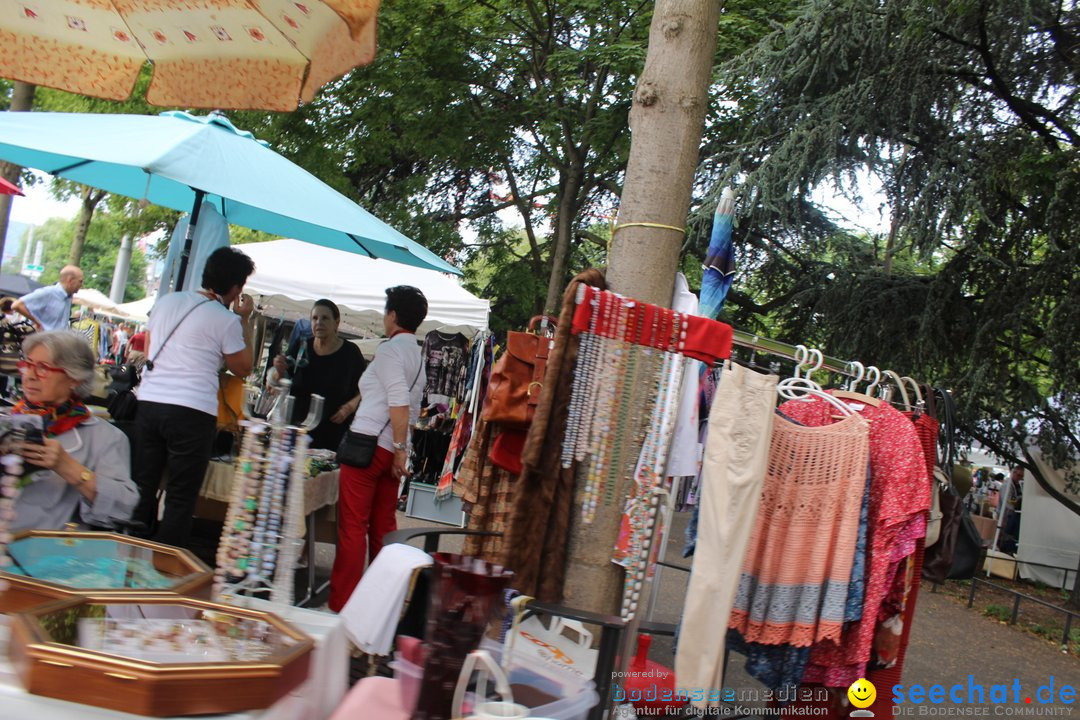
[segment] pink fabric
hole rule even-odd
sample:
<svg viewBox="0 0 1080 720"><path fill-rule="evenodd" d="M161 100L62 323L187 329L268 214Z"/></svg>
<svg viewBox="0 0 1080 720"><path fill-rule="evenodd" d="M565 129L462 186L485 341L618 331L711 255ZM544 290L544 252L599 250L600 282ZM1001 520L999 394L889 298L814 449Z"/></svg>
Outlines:
<svg viewBox="0 0 1080 720"><path fill-rule="evenodd" d="M330 718L330 720L356 720L360 718L367 720L409 720L410 714L402 705L399 681L391 678L377 677L369 677L361 680L352 688Z"/></svg>
<svg viewBox="0 0 1080 720"><path fill-rule="evenodd" d="M364 469L342 464L339 475L338 538L335 559L331 575L331 588L328 607L338 613L346 603L362 576L369 554L372 561L382 547L383 536L396 529L396 511L398 480L392 475L393 453L381 447L376 448L371 464Z"/></svg>
<svg viewBox="0 0 1080 720"><path fill-rule="evenodd" d="M815 645L803 681L844 688L865 675L878 614L894 576L890 572L890 565L894 567L893 549L897 544L906 545L920 524L912 518L925 515L930 505L930 483L927 474L923 448L912 422L897 410L885 403L878 407L867 405L858 413L870 422L871 486L868 513L868 549L866 585L862 619L849 625L840 644L826 642ZM780 411L797 422L810 426L821 426L833 423L834 406L820 399L791 400L780 407ZM921 531L925 534L925 518Z"/></svg>

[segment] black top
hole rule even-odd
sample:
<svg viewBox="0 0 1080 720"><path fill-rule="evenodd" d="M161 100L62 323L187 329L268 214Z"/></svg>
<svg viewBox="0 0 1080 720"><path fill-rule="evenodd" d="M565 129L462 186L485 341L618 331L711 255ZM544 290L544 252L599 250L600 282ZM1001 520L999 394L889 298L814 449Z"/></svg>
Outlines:
<svg viewBox="0 0 1080 720"><path fill-rule="evenodd" d="M340 424L330 423L329 418L345 403L358 393L358 383L367 363L356 344L345 341L337 351L328 355L317 355L313 347L314 339L307 339L292 377L292 393L295 398L291 420L293 424L301 423L308 414L311 394L318 394L325 397L322 421L310 434L312 448L336 449L345 431L351 422L351 418Z"/></svg>

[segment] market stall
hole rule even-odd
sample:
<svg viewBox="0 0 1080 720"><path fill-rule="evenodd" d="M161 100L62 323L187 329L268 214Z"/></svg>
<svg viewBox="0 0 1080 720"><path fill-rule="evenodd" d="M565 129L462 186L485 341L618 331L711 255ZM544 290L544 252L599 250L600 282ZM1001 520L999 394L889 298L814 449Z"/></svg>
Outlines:
<svg viewBox="0 0 1080 720"><path fill-rule="evenodd" d="M316 298L330 298L342 309L342 330L363 337L382 336L382 316L386 298L385 289L397 285L412 285L423 291L428 301L428 316L417 332L421 337L432 329L473 334L488 327L489 301L477 297L462 287L459 281L441 272L417 268L289 239L243 245L240 249L254 260L256 268L244 290L256 297L263 313L270 317L282 316L290 320L307 317Z"/></svg>

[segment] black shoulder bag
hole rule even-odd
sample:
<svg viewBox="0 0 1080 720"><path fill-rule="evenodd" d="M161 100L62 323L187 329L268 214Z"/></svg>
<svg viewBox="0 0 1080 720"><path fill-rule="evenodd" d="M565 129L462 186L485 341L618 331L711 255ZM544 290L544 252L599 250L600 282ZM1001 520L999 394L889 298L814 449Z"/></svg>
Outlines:
<svg viewBox="0 0 1080 720"><path fill-rule="evenodd" d="M339 465L347 465L359 468L366 468L371 464L377 445L378 438L390 422L389 417L387 421L377 434L371 435L354 432L350 429L346 431L336 452L336 459ZM417 374L409 389L410 395L423 369L422 359Z"/></svg>

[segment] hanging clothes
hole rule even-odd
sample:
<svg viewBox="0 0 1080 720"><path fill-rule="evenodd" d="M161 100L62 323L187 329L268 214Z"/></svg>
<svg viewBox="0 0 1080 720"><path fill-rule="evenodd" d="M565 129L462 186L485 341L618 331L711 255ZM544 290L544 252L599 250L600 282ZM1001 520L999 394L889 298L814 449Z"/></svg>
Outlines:
<svg viewBox="0 0 1080 720"><path fill-rule="evenodd" d="M182 290L196 291L202 288L202 275L207 260L212 253L220 248L229 246L228 222L211 202L205 200L200 209L191 247ZM190 215L185 215L177 223L173 231L165 260L158 292L158 298L177 289L175 285L188 226L190 221Z"/></svg>
<svg viewBox="0 0 1080 720"><path fill-rule="evenodd" d="M724 643L727 624L739 584L741 564L731 559L744 557L761 499L761 489L765 480L776 399L777 376L761 375L731 363L723 372L709 416L709 434L706 442L702 474L703 489L698 540L684 606L683 627L695 629L682 634L677 649L675 667L679 688L719 688L723 686ZM701 708L719 704L706 699L692 703Z"/></svg>
<svg viewBox="0 0 1080 720"><path fill-rule="evenodd" d="M478 557L496 563L500 563L505 545L505 536L512 509L512 489L516 479L514 475L492 463L489 456L491 443L496 439L500 431L499 427L481 420L464 454L453 484L454 494L470 505L468 526L469 530L482 530L500 533L495 536L465 536L462 554Z"/></svg>
<svg viewBox="0 0 1080 720"><path fill-rule="evenodd" d="M473 341L471 346L464 395L460 407L460 413L456 420L437 485L436 496L437 501L445 499L453 495L453 482L474 434L480 416L480 403L486 390L494 355L493 341L490 335L482 331Z"/></svg>
<svg viewBox="0 0 1080 720"><path fill-rule="evenodd" d="M802 612L809 616L816 611L833 623L838 612L842 614L842 622L851 622L861 618L865 587L865 565L869 484L868 433L864 433L859 452L863 455L862 482L853 481L852 497L844 497L843 505L848 506L853 498L861 498L854 551L846 589L835 586L831 588L832 602L814 603L813 593L807 594L808 603L799 604ZM779 644L772 638L773 642L752 642L746 640L735 624L728 634L728 642L731 649L745 656L747 673L774 691L792 697L802 681L811 651L811 645L798 646L788 641ZM789 544L794 547L814 547L822 551L820 540L816 531L802 545L791 535L778 532L776 536L782 547ZM808 584L806 588L790 583L777 594L781 597L815 586ZM777 410L779 427L798 425ZM761 602L756 605L759 614L767 615L768 602ZM808 499L812 507L821 502L815 491ZM772 523L764 524L760 513L757 520L758 525L771 531ZM840 595L847 595L842 608L835 606ZM780 450L778 454L791 460L790 448L787 453ZM770 455L771 460L780 445L772 445ZM779 493L786 489L785 483L777 482ZM781 550L787 563L792 561L785 549ZM766 481L767 486L774 480L775 475L771 472ZM832 575L844 576L845 571L834 569ZM828 536L828 526L820 528L822 536ZM752 556L757 552L752 544L748 555ZM820 596L826 599L830 593L827 588ZM746 600L746 606L755 607L754 601ZM797 480L791 484L798 488L802 485Z"/></svg>
<svg viewBox="0 0 1080 720"><path fill-rule="evenodd" d="M511 518L504 546L502 564L515 570L515 589L544 601L560 602L562 598L568 548L567 544L575 487L575 467L561 468L561 455L571 396L574 364L577 358L580 337L571 333L578 289L582 285L606 288L603 275L599 270L590 269L576 275L564 292L562 308L548 360L544 383L522 455L523 469L513 493Z"/></svg>
<svg viewBox="0 0 1080 720"><path fill-rule="evenodd" d="M859 414L870 422L870 452L871 478L868 513L869 540L865 593L861 620L848 625L839 643L829 642L815 644L803 681L837 687L846 687L866 674L879 613L888 594L898 565L897 547L910 547L909 555L914 551L918 531L925 532L925 514L929 507L929 484L922 447L911 420L884 402L879 408L868 404L858 409ZM788 401L779 410L797 422L813 427L831 425L835 408L824 399L810 398Z"/></svg>
<svg viewBox="0 0 1080 720"><path fill-rule="evenodd" d="M774 422L761 501L742 565L742 574L728 626L749 642L806 647L826 640L839 641L845 618L859 531L859 510L863 498L869 449L869 430L866 421L856 414L824 427L804 427L781 417Z"/></svg>
<svg viewBox="0 0 1080 720"><path fill-rule="evenodd" d="M921 582L923 560L925 553L925 537L918 541L916 550L911 559L910 568L905 568L901 586L905 587L904 601L896 614L880 628L875 638L875 654L879 665L887 665L868 671L867 679L878 687L891 687L900 683L912 626L913 618ZM937 492L933 485L933 472L936 462L939 424L937 420L924 412L916 413L905 412L905 416L911 419L923 450L923 457L932 492ZM890 664L883 649L894 637L896 642L894 659ZM893 590L890 594L894 597L898 578L894 578Z"/></svg>
<svg viewBox="0 0 1080 720"><path fill-rule="evenodd" d="M701 443L699 439L699 415L698 388L703 362L686 357L677 412L666 469L667 475L674 477L685 476L697 476L701 463ZM680 271L676 276L672 308L676 311L694 315L698 314L698 298L690 290L685 276Z"/></svg>
<svg viewBox="0 0 1080 720"><path fill-rule="evenodd" d="M469 361L469 340L461 333L446 333L439 330L434 330L426 334L422 350L426 369L425 397L436 395L459 400L463 397Z"/></svg>
<svg viewBox="0 0 1080 720"><path fill-rule="evenodd" d="M71 324L71 329L84 337L97 358L101 358L101 328L100 323L88 316L86 316Z"/></svg>

